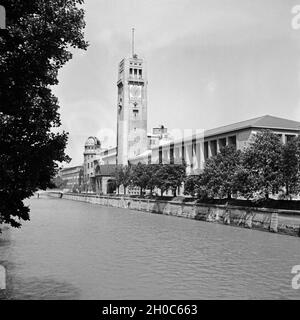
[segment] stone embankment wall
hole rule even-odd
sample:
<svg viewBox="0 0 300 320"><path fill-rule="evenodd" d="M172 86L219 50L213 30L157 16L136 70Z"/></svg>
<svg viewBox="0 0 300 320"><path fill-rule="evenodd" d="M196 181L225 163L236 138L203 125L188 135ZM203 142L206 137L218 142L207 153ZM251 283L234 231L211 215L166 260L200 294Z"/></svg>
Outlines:
<svg viewBox="0 0 300 320"><path fill-rule="evenodd" d="M292 214L289 211L263 208L256 208L218 205L204 204L184 203L172 201L161 201L149 199L143 199L123 197L112 197L83 194L64 193L63 196L64 199L79 201L106 206L129 209L186 218L241 227L266 231L295 236L300 236L300 228L299 224L293 224L289 225L280 223L279 215ZM292 213L300 216L300 212L293 211ZM59 194L53 193L53 196L61 197Z"/></svg>

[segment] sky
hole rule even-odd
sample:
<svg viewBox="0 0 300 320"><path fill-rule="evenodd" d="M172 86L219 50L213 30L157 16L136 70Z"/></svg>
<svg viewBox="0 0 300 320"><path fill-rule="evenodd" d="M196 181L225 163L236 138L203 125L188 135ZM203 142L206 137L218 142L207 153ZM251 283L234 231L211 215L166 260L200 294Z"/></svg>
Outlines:
<svg viewBox="0 0 300 320"><path fill-rule="evenodd" d="M135 52L147 61L148 87L148 133L155 126L162 124L171 130L178 129L209 129L268 114L289 119L300 121L300 31L292 22L298 17L291 10L300 3L300 0L90 0L85 0L86 21L85 38L90 44L87 51L76 50L71 61L60 70L59 77L59 84L53 89L60 102L60 110L63 129L69 132L69 140L66 152L72 159L69 166L82 164L84 143L89 136L97 136L105 147L116 145L114 137L107 138L108 132L116 132L117 104L117 79L118 63L125 57L129 57L131 53L131 29L135 27Z"/></svg>

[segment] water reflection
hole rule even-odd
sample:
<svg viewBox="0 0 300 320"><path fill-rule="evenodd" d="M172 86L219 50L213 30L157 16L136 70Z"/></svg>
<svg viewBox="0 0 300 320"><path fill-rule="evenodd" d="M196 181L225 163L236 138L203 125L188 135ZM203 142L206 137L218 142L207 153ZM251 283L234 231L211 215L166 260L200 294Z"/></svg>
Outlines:
<svg viewBox="0 0 300 320"><path fill-rule="evenodd" d="M31 199L31 221L25 224L22 229L5 231L0 238L0 261L7 265L8 281L8 289L4 298L9 299L206 299L215 298L219 299L300 298L300 292L291 288L291 269L293 265L300 264L300 239L291 237L172 217L125 210L59 199Z"/></svg>

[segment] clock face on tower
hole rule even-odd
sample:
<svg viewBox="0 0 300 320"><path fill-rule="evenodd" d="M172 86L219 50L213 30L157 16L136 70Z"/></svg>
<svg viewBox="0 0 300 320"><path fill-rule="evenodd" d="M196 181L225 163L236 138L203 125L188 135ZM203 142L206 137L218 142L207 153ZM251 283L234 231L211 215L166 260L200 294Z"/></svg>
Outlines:
<svg viewBox="0 0 300 320"><path fill-rule="evenodd" d="M140 99L142 94L142 89L140 85L130 85L129 88L130 95L130 99Z"/></svg>

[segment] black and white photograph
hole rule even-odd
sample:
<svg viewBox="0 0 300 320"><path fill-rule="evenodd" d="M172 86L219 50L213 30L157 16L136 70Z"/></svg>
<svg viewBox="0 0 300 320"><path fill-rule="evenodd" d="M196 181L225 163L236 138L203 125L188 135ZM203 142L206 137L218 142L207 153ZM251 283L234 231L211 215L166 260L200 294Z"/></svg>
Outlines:
<svg viewBox="0 0 300 320"><path fill-rule="evenodd" d="M98 301L97 319L146 318L170 316L200 317L201 300L300 300L300 0L0 0L0 306L8 302L44 300ZM134 301L144 302L144 308L139 307Z"/></svg>

